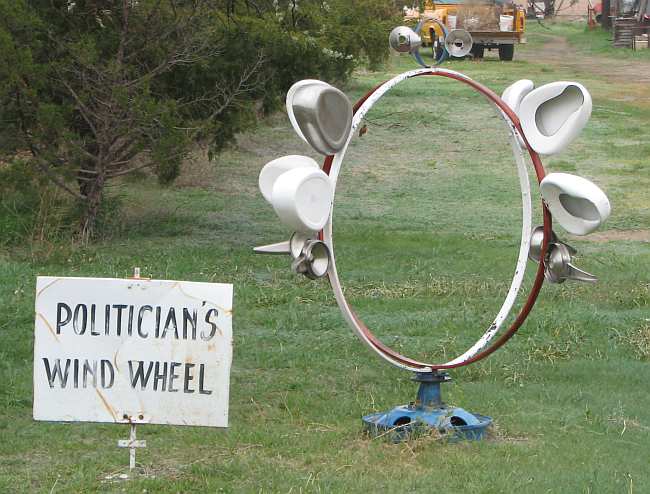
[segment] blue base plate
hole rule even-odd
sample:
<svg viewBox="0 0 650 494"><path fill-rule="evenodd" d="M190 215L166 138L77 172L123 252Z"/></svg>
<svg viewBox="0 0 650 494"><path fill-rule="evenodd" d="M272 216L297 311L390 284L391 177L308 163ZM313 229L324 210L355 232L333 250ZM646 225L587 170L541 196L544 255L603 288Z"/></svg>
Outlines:
<svg viewBox="0 0 650 494"><path fill-rule="evenodd" d="M403 441L415 436L426 434L434 430L443 435L450 441L469 440L480 440L484 438L487 429L492 422L491 417L471 413L461 408L444 406L438 407L420 407L412 405L405 405L396 407L389 411L367 415L362 418L365 430L374 437L384 436L395 442Z"/></svg>

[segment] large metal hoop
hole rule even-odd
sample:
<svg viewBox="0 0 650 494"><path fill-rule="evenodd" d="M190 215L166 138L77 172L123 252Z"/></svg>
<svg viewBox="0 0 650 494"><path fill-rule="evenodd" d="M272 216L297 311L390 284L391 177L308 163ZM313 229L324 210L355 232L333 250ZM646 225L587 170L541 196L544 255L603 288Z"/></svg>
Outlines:
<svg viewBox="0 0 650 494"><path fill-rule="evenodd" d="M525 162L519 139L523 142L531 159L539 182L544 178L545 172L539 157L526 141L517 116L503 100L491 90L460 73L444 69L428 68L406 72L375 87L355 104L352 127L345 146L336 155L327 157L322 169L329 174L335 187L347 148L358 126L365 115L380 98L393 87L410 78L420 76L442 76L465 83L486 97L497 109L508 125L511 136L511 145L517 166L522 196L523 213L522 236L517 264L511 285L505 300L496 318L477 342L461 355L445 363L437 364L422 362L403 356L384 344L369 330L352 309L344 296L336 268L335 254L333 242L333 206L327 224L320 233L320 238L330 247L331 259L328 275L336 300L343 315L350 327L364 343L382 358L397 367L417 372L428 372L438 369L454 368L470 364L488 356L510 339L523 323L534 305L544 280L544 262L540 261L533 285L526 301L510 328L488 347L489 342L497 335L501 326L511 310L522 283L530 244L532 214L530 188ZM541 255L543 260L551 234L551 215L543 203L544 238Z"/></svg>

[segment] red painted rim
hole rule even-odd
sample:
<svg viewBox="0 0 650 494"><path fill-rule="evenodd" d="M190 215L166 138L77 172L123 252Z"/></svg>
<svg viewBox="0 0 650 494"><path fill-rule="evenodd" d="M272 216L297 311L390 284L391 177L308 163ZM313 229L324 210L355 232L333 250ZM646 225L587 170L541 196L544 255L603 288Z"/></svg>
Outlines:
<svg viewBox="0 0 650 494"><path fill-rule="evenodd" d="M552 216L542 201L543 215L543 227L544 237L541 249L540 260L533 285L525 303L510 328L486 348L467 360L453 364L434 364L417 361L402 355L381 342L361 320L351 308L350 309L359 327L365 336L378 351L391 359L409 367L435 370L461 367L476 362L485 358L504 345L518 330L527 318L535 303L545 279L544 274L545 267L544 260L552 230ZM434 69L427 72L421 72L412 76L444 76L465 83L483 95L492 102L506 115L510 122L522 137L526 148L531 158L538 182L542 181L545 176L545 171L539 155L532 149L525 137L518 117L506 103L495 93L484 85L454 73L438 71ZM352 113L356 113L363 103L388 80L376 86L355 103ZM326 156L322 169L329 175L334 157L334 155ZM322 240L324 232L320 231L318 237Z"/></svg>

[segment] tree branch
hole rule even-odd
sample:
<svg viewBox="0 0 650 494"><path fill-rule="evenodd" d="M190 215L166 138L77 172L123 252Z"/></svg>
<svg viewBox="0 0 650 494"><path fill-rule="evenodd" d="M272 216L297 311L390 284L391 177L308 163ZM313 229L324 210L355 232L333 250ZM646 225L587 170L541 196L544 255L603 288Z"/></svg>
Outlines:
<svg viewBox="0 0 650 494"><path fill-rule="evenodd" d="M62 189L70 194L74 197L82 200L86 199L86 196L76 191L71 188L58 176L51 170L49 166L42 161L39 156L35 155L32 149L32 154L34 155L37 166L42 170L51 181Z"/></svg>
<svg viewBox="0 0 650 494"><path fill-rule="evenodd" d="M79 97L76 92L68 83L64 78L60 78L60 82L64 85L73 98L77 103L78 107L83 118L89 126L91 130L97 139L99 139L99 135L95 126L90 117L93 113L88 108ZM96 113L94 116L97 117Z"/></svg>

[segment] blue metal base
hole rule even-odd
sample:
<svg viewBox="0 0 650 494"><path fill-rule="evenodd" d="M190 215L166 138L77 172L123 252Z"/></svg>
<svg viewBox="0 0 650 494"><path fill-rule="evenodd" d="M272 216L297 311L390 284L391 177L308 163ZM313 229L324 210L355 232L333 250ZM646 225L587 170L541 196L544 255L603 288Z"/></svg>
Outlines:
<svg viewBox="0 0 650 494"><path fill-rule="evenodd" d="M471 413L461 408L447 406L441 400L440 383L451 381L447 373L417 373L414 380L420 383L416 402L396 407L389 411L372 414L363 417L364 428L373 436L386 436L395 442L399 442L418 435L425 434L434 430L441 434L445 434L447 439L451 441L466 440L480 440L484 438L487 428L493 422L490 417Z"/></svg>

